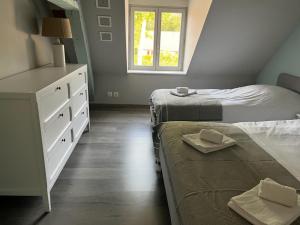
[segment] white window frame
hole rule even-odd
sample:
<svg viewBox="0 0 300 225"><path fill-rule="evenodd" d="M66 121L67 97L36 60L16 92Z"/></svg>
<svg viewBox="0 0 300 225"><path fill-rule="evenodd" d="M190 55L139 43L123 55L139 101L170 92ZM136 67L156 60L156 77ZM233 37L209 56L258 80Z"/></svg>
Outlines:
<svg viewBox="0 0 300 225"><path fill-rule="evenodd" d="M129 33L130 31L129 38L129 47L128 51L129 59L129 70L159 71L183 71L184 55L186 31L186 8L177 8L155 7L146 7L130 6L130 11L129 16L130 14ZM153 66L140 66L134 65L134 12L136 11L155 12L155 19L154 38L153 61ZM178 67L173 67L159 66L160 48L160 43L161 29L160 31L161 23L161 12L177 12L182 13L181 30L180 37L179 56Z"/></svg>

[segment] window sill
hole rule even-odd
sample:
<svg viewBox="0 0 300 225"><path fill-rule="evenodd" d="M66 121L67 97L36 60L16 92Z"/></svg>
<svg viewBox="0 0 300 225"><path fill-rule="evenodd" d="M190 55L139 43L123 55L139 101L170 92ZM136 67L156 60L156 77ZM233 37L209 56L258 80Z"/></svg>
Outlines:
<svg viewBox="0 0 300 225"><path fill-rule="evenodd" d="M183 71L154 71L138 70L128 70L127 73L129 75L158 75L187 75L187 72Z"/></svg>

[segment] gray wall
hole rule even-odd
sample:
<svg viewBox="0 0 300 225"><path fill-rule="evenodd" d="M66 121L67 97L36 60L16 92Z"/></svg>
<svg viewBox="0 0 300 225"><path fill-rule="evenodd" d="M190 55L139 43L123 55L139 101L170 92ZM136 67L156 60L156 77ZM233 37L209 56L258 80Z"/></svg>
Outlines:
<svg viewBox="0 0 300 225"><path fill-rule="evenodd" d="M300 77L300 65L299 61L300 57L300 25L299 25L285 43L282 45L278 51L264 68L260 74L258 78L258 83L272 84L276 84L279 73L289 73Z"/></svg>
<svg viewBox="0 0 300 225"><path fill-rule="evenodd" d="M52 54L51 45L49 39L39 36L40 20L47 12L44 5L41 0L0 0L0 26L1 30L0 39L0 79L10 75L44 65L52 62Z"/></svg>
<svg viewBox="0 0 300 225"><path fill-rule="evenodd" d="M288 36L296 25L300 18L300 0L294 0L215 0L212 6L192 60L187 76L135 75L126 75L125 16L123 0L111 0L112 10L100 10L95 7L95 0L84 0L82 6L86 22L92 60L95 76L95 89L96 93L95 102L115 104L147 104L149 96L154 89L163 88L170 88L178 86L188 86L192 88L229 88L254 83L258 73L275 52L280 45ZM97 15L113 15L113 21L113 43L100 42L98 33L101 29L97 25ZM106 94L108 90L120 92L120 98L108 98Z"/></svg>

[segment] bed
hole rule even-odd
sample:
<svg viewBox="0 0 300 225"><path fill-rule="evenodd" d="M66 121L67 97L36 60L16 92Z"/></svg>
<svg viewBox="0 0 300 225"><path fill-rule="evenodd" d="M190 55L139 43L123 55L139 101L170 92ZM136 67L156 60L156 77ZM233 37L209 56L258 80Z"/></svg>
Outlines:
<svg viewBox="0 0 300 225"><path fill-rule="evenodd" d="M300 191L300 167L299 163L300 157L300 120L294 120L255 122L245 122L232 124L211 122L167 122L162 125L159 132L161 143L159 152L163 176L171 218L172 225L249 225L247 221L228 208L227 204L231 197L238 195L250 189L259 183L260 180L268 177L280 183L294 187ZM208 154L202 154L186 144L181 139L182 135L199 132L202 128L213 128L233 138L237 141L237 145L224 150ZM292 224L300 224L300 218Z"/></svg>
<svg viewBox="0 0 300 225"><path fill-rule="evenodd" d="M152 125L154 128L163 122L172 121L221 121L230 123L234 122L255 121L280 120L287 119L294 119L300 111L300 77L287 74L280 74L277 82L277 86L265 85L253 85L231 89L202 89L196 90L198 94L185 97L178 97L170 94L171 89L160 89L153 92L150 98L150 106Z"/></svg>

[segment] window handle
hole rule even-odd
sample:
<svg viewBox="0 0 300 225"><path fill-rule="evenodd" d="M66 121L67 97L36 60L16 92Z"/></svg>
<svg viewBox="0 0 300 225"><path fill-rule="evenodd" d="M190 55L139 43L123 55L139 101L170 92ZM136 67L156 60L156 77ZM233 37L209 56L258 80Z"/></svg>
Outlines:
<svg viewBox="0 0 300 225"><path fill-rule="evenodd" d="M72 109L73 108L69 107L70 119L71 122L73 120L72 116L73 118L73 114Z"/></svg>

